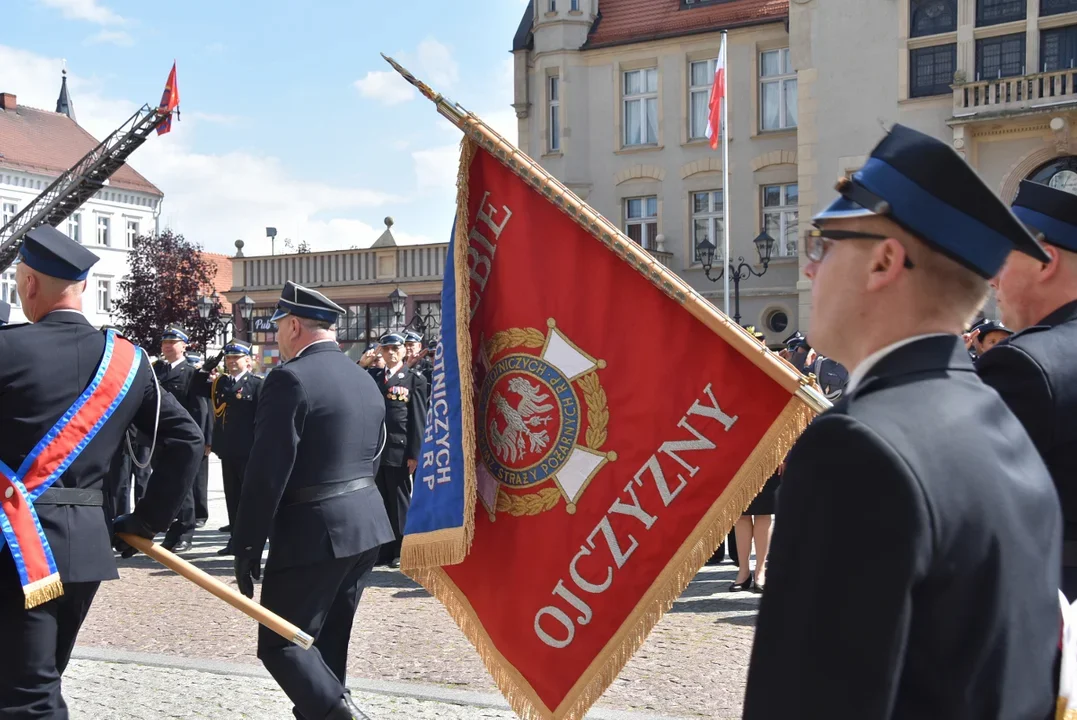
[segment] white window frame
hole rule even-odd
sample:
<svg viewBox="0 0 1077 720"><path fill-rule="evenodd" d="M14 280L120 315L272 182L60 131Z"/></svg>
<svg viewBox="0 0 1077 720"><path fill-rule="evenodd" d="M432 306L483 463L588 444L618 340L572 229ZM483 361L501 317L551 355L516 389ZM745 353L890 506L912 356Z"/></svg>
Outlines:
<svg viewBox="0 0 1077 720"><path fill-rule="evenodd" d="M770 234L776 242L772 258L797 257L799 250L798 238L799 204L799 192L798 183L789 183L771 184L760 186L760 204L762 208L762 229ZM775 187L780 189L780 205L772 206L766 206L766 200L767 190ZM768 217L776 218L778 226L778 234L767 231L768 223ZM788 192L790 188L797 188L797 203L790 203L788 199Z"/></svg>
<svg viewBox="0 0 1077 720"><path fill-rule="evenodd" d="M709 122L709 112L702 127L694 127L695 118L693 100L699 94L706 98L704 106L709 108L716 70L717 58L690 61L688 71L689 89L688 108L689 124L688 133L690 141L706 140L706 133ZM707 71L707 84L693 84L694 67L705 63ZM725 129L720 127L720 132Z"/></svg>
<svg viewBox="0 0 1077 720"><path fill-rule="evenodd" d="M7 199L3 199L0 205L0 227L5 226L19 211L17 201Z"/></svg>
<svg viewBox="0 0 1077 720"><path fill-rule="evenodd" d="M112 312L113 292L113 283L111 277L106 277L96 276L95 294L98 313L107 314ZM102 291L104 291L104 302L102 302Z"/></svg>
<svg viewBox="0 0 1077 720"><path fill-rule="evenodd" d="M658 67L650 67L633 70L624 71L621 76L623 101L622 108L623 135L622 139L624 147L642 147L658 145L658 112L659 104L658 81ZM629 107L633 105L639 105L640 129L640 142L632 142L630 137L629 114ZM643 91L629 95L628 90L629 76L639 75L641 81L640 86ZM648 108L653 106L655 134L654 139L647 136L650 125ZM654 82L654 90L649 90L650 85L649 81L653 76Z"/></svg>
<svg viewBox="0 0 1077 720"><path fill-rule="evenodd" d="M638 244L646 250L657 250L657 242L659 214L658 207L658 197L654 195L625 198L623 204L625 234L632 238L631 228L640 227ZM640 211L638 215L633 218L631 209L634 202L639 202ZM648 204L653 201L654 207L654 214L649 213Z"/></svg>
<svg viewBox="0 0 1077 720"><path fill-rule="evenodd" d="M82 227L81 218L81 213L76 212L69 216L67 223L67 233L70 238L77 242L82 243L82 238L81 231Z"/></svg>
<svg viewBox="0 0 1077 720"><path fill-rule="evenodd" d="M0 273L0 300L8 302L13 307L18 309L21 305L17 291L16 275L14 268Z"/></svg>
<svg viewBox="0 0 1077 720"><path fill-rule="evenodd" d="M700 240L697 235L696 221L706 222L710 240L715 246L714 260L716 265L724 260L724 190L718 189L694 191L689 194L689 200L691 212L692 252L692 264L699 265L698 254L698 248ZM697 210L696 199L700 196L707 196L707 210Z"/></svg>
<svg viewBox="0 0 1077 720"><path fill-rule="evenodd" d="M111 216L107 215L99 214L96 219L95 236L96 244L105 247L111 247ZM106 221L102 228L102 220ZM102 230L104 230L104 237L102 237Z"/></svg>
<svg viewBox="0 0 1077 720"><path fill-rule="evenodd" d="M570 7L570 11L575 12L579 12L580 10L579 4L579 0L571 0Z"/></svg>
<svg viewBox="0 0 1077 720"><path fill-rule="evenodd" d="M134 240L140 232L140 222L139 218L125 217L125 248L132 249ZM134 226L132 229L132 223Z"/></svg>
<svg viewBox="0 0 1077 720"><path fill-rule="evenodd" d="M561 126L560 103L560 75L550 75L547 79L548 127L547 140L548 152L552 153L561 152Z"/></svg>
<svg viewBox="0 0 1077 720"><path fill-rule="evenodd" d="M788 87L792 85L792 94L795 99L797 88L797 75L791 64L789 47L763 51L759 53L759 105L760 109L759 124L761 132L768 132L795 129L798 123L797 108L792 109L792 118L787 117L789 113L786 100ZM768 86L776 86L778 91L778 125L771 127L767 126L767 113L766 90ZM778 74L764 75L765 69L765 57L774 55L778 55L779 70Z"/></svg>

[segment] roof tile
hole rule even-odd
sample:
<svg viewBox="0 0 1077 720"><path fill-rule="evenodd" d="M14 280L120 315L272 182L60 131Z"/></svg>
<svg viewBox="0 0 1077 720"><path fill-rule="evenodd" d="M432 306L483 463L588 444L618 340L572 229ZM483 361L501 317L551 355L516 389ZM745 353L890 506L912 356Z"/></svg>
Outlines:
<svg viewBox="0 0 1077 720"><path fill-rule="evenodd" d="M100 143L66 115L19 105L15 111L0 109L0 167L57 176L66 171ZM162 192L126 163L109 180L109 187L143 192L163 197Z"/></svg>
<svg viewBox="0 0 1077 720"><path fill-rule="evenodd" d="M770 20L776 22L788 17L788 0L732 0L683 9L681 0L602 0L600 7L601 17L589 38L585 48L622 44L679 35L726 28Z"/></svg>
<svg viewBox="0 0 1077 720"><path fill-rule="evenodd" d="M233 282L233 271L232 258L222 254L206 252L201 252L202 258L210 264L215 266L217 271L213 281L213 289L219 294L223 313L231 313L231 305L224 295L231 289Z"/></svg>

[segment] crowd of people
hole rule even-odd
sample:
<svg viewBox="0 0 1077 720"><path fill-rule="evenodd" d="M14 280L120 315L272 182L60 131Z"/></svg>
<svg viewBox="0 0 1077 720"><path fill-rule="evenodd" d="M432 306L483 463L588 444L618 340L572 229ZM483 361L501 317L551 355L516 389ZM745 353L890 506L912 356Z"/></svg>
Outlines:
<svg viewBox="0 0 1077 720"><path fill-rule="evenodd" d="M1067 704L1057 701L1061 589L1071 602L1077 595L1077 195L1025 181L1010 208L947 145L899 124L877 146L861 170L837 184L838 198L815 218L803 241L813 301L810 333L790 337L780 353L835 403L811 423L729 536L730 554L741 567L729 590L762 592L745 699L744 718L823 717L928 720L1045 720ZM238 589L249 598L261 579L261 604L310 632L315 646L307 651L260 627L257 655L305 720L365 719L344 685L348 644L365 577L376 564L397 566L431 384L431 361L418 336L390 333L356 362L340 350L334 329L345 310L316 290L286 282L272 317L283 363L263 378L251 373L252 347L237 340L212 359L188 358L187 335L181 326L164 327L156 363L114 330L93 328L81 311L86 276L98 257L50 226L26 234L15 281L28 323L0 328L0 485L5 517L0 583L0 717L67 718L59 683L100 582L117 578L116 558L135 554L123 537L164 535L164 545L182 553L208 515L205 486L208 454L217 452L223 468L233 566ZM993 287L1004 325L976 318Z"/></svg>

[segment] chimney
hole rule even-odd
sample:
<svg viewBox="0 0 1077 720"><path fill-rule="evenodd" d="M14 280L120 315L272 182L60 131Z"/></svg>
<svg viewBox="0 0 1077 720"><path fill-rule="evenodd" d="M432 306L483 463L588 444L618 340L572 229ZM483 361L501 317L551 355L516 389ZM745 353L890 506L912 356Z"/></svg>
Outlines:
<svg viewBox="0 0 1077 720"><path fill-rule="evenodd" d="M17 99L15 94L8 93L0 93L0 109L13 111L16 110L17 104Z"/></svg>

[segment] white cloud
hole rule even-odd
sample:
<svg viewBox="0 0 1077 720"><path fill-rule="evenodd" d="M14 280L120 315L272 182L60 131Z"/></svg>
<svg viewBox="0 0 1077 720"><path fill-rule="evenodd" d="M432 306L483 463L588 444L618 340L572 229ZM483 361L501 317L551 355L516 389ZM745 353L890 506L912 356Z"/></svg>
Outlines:
<svg viewBox="0 0 1077 720"><path fill-rule="evenodd" d="M134 41L132 37L127 33L123 31L107 30L102 30L95 35L87 38L87 44L110 44L127 47L133 45Z"/></svg>
<svg viewBox="0 0 1077 720"><path fill-rule="evenodd" d="M420 42L417 50L418 60L418 66L430 83L437 85L448 87L455 85L459 78L459 68L450 48L434 39L430 38Z"/></svg>
<svg viewBox="0 0 1077 720"><path fill-rule="evenodd" d="M125 22L123 18L108 8L100 4L95 0L37 0L41 4L54 9L60 10L64 17L69 19L86 21L102 25L121 24Z"/></svg>
<svg viewBox="0 0 1077 720"><path fill-rule="evenodd" d="M281 236L309 242L315 250L370 245L385 229L379 225L384 206L403 201L389 194L359 186L338 186L298 177L277 158L240 151L223 154L202 153L193 150L199 124L229 117L191 112L192 122L175 123L171 133L160 137L154 135L131 157L130 164L166 193L160 220L162 228L169 226L212 251L233 254L235 239L245 239L248 255L270 250L264 236L265 225L276 226ZM0 45L0 88L18 95L20 104L51 109L59 83L61 61ZM137 103L110 98L99 82L71 73L67 79L76 104L80 124L96 137L103 138L137 109ZM395 225L394 236L403 244L432 240L409 234ZM358 213L369 217L374 225L351 218Z"/></svg>
<svg viewBox="0 0 1077 720"><path fill-rule="evenodd" d="M385 71L369 71L365 77L355 81L354 85L363 97L379 101L385 105L396 105L412 99L417 96L415 89L402 77L394 69Z"/></svg>
<svg viewBox="0 0 1077 720"><path fill-rule="evenodd" d="M417 177L417 185L420 192L436 192L455 187L458 175L460 150L457 144L413 152L412 156Z"/></svg>
<svg viewBox="0 0 1077 720"><path fill-rule="evenodd" d="M226 114L209 113L198 111L194 111L189 113L183 113L180 118L188 118L212 124L225 125L234 125L244 120L242 116Z"/></svg>

